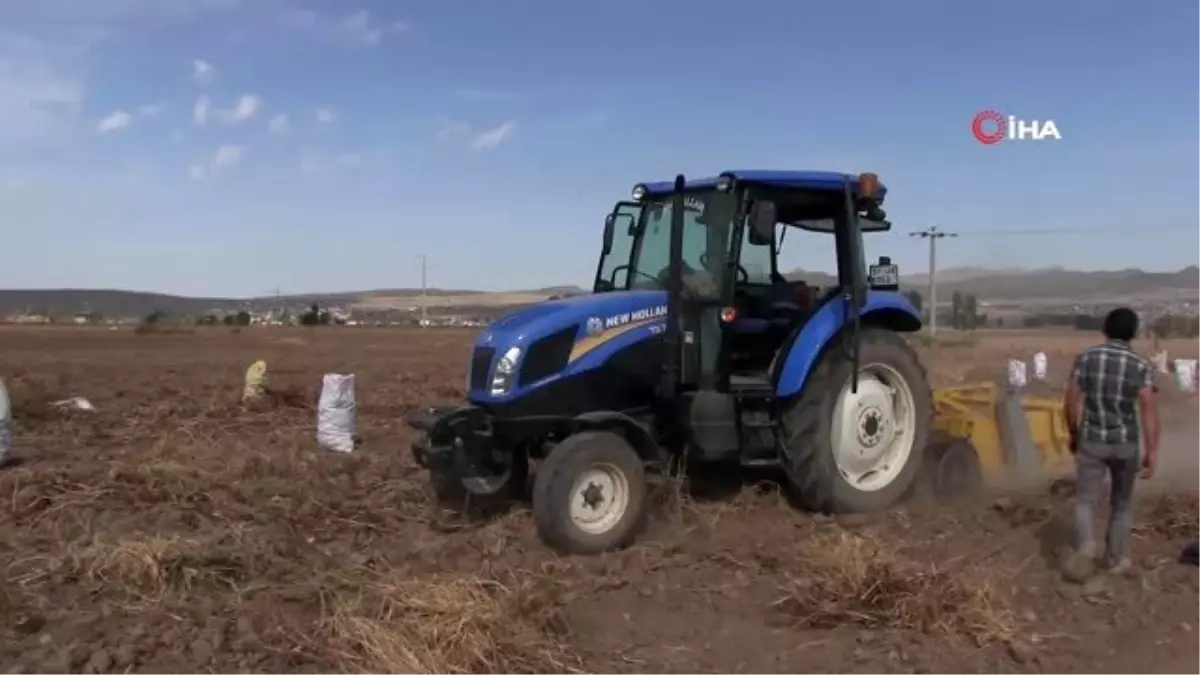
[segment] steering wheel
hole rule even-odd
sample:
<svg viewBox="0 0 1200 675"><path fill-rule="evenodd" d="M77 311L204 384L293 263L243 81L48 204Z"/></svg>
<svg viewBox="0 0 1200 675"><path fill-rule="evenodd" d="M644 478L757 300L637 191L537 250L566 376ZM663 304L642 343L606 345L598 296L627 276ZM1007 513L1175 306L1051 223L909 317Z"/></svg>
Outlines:
<svg viewBox="0 0 1200 675"><path fill-rule="evenodd" d="M737 266L738 281L748 284L749 278L748 270L739 263ZM708 268L708 253L701 253L698 260L703 267Z"/></svg>

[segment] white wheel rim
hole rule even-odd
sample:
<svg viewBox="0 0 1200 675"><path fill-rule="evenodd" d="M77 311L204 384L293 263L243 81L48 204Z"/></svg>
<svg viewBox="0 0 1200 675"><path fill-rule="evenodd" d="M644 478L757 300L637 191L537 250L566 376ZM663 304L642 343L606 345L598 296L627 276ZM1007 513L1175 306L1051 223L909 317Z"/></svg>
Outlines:
<svg viewBox="0 0 1200 675"><path fill-rule="evenodd" d="M627 478L621 470L611 464L597 464L584 471L575 482L571 492L570 517L575 526L586 533L596 535L606 533L617 525L624 516L629 504L629 487Z"/></svg>
<svg viewBox="0 0 1200 675"><path fill-rule="evenodd" d="M864 492L876 492L892 484L907 464L912 454L916 436L916 417L914 399L911 387L895 369L885 364L869 364L860 369L857 393L852 393L849 380L843 387L835 407L831 428L831 444L836 464L842 476L854 489Z"/></svg>

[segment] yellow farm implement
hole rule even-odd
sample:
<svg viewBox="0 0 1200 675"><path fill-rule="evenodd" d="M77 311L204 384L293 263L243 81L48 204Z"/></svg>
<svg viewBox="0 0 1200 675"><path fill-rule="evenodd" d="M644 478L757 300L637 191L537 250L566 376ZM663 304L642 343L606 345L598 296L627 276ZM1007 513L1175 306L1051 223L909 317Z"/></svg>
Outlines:
<svg viewBox="0 0 1200 675"><path fill-rule="evenodd" d="M1069 435L1061 399L1035 396L1022 396L1018 391L1000 388L989 383L934 390L934 428L936 437L928 464L933 491L945 496L954 496L983 487L1027 484L1040 478L1065 474L1073 465L1069 444Z"/></svg>

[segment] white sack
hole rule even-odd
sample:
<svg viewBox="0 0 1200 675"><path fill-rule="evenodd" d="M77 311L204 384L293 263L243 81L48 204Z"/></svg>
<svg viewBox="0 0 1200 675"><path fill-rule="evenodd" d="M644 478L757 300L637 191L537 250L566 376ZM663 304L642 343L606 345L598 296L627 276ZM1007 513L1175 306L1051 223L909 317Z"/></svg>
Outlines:
<svg viewBox="0 0 1200 675"><path fill-rule="evenodd" d="M1194 393L1197 389L1197 360L1193 359L1176 359L1174 362L1174 376L1176 384L1181 391L1188 393Z"/></svg>
<svg viewBox="0 0 1200 675"><path fill-rule="evenodd" d="M338 452L351 452L354 448L354 440L357 435L355 385L355 375L324 374L318 405L317 438L318 445L325 449Z"/></svg>
<svg viewBox="0 0 1200 675"><path fill-rule="evenodd" d="M1007 374L1009 386L1015 389L1023 388L1027 383L1027 366L1025 362L1020 360L1009 359L1007 363Z"/></svg>
<svg viewBox="0 0 1200 675"><path fill-rule="evenodd" d="M10 399L2 379L0 379L0 463L3 463L11 451L12 445L12 419Z"/></svg>
<svg viewBox="0 0 1200 675"><path fill-rule="evenodd" d="M1037 352L1033 357L1033 377L1038 380L1045 380L1047 376L1048 362L1047 355L1043 352Z"/></svg>
<svg viewBox="0 0 1200 675"><path fill-rule="evenodd" d="M1151 358L1150 361L1155 367L1158 373L1162 375L1167 375L1170 371L1168 354L1166 350L1161 350Z"/></svg>
<svg viewBox="0 0 1200 675"><path fill-rule="evenodd" d="M243 404L249 404L262 398L266 394L267 378L267 364L262 360L257 360L247 370L245 375L242 399Z"/></svg>

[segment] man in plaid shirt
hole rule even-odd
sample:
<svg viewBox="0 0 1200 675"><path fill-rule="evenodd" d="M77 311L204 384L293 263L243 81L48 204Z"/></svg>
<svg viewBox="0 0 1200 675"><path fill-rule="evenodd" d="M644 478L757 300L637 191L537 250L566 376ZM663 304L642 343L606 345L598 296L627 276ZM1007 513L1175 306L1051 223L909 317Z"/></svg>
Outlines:
<svg viewBox="0 0 1200 675"><path fill-rule="evenodd" d="M1106 315L1103 328L1107 343L1084 350L1076 359L1065 398L1065 407L1072 438L1072 448L1077 460L1076 500L1074 515L1077 550L1068 563L1066 573L1078 581L1090 574L1098 550L1093 533L1093 509L1103 489L1106 474L1111 474L1110 515L1103 566L1116 572L1123 572L1131 567L1125 554L1132 523L1132 496L1140 465L1142 478L1149 478L1155 470L1159 436L1159 427L1152 364L1132 350L1130 344L1138 331L1138 316L1130 308L1118 308Z"/></svg>

